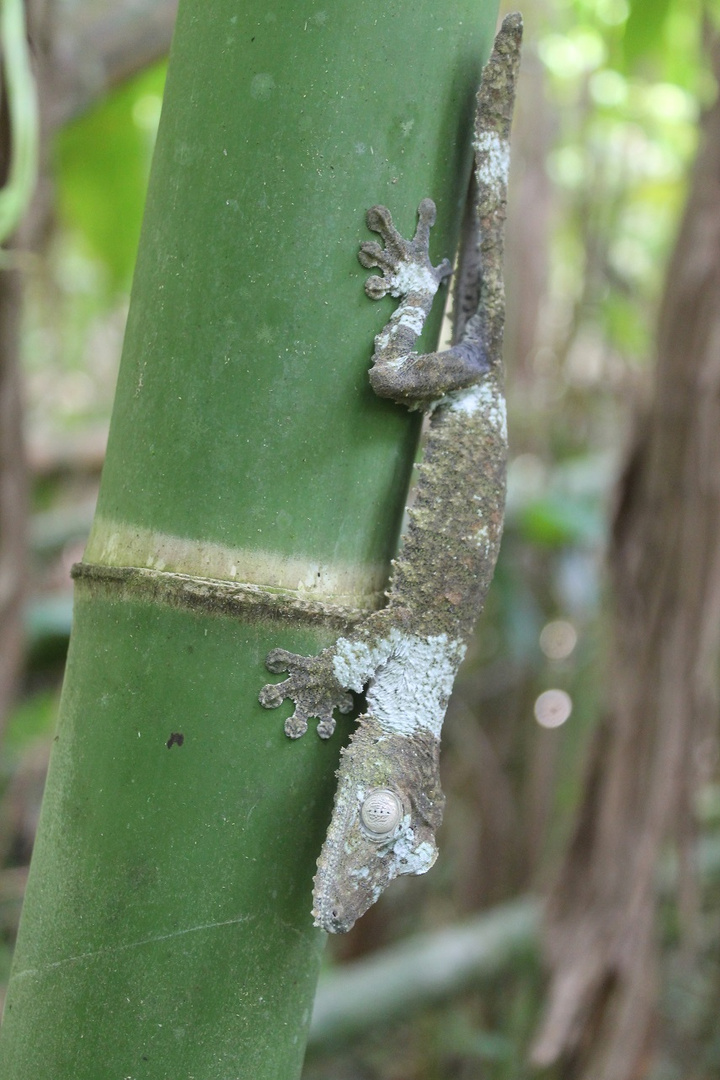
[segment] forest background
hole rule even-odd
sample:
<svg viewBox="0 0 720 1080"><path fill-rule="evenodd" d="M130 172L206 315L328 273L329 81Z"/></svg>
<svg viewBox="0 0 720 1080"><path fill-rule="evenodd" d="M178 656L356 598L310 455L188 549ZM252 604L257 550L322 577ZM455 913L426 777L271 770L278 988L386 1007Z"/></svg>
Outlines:
<svg viewBox="0 0 720 1080"><path fill-rule="evenodd" d="M645 432L654 424L664 340L663 311L678 310L683 213L698 190L689 180L699 146L720 142L713 126L716 9L694 0L526 0L526 42L514 132L506 266L508 317L506 337L511 450L508 521L496 582L453 702L444 735L444 786L448 799L439 864L428 878L400 883L328 955L328 980L364 957L390 958L390 942L462 929L469 919L494 919L494 953L470 972L460 967L421 1004L396 999L387 1021L317 1023L305 1072L307 1080L430 1080L435 1077L524 1078L560 1058L563 1077L586 1076L611 1011L640 1033L637 1045L620 1047L628 1078L709 1080L720 1072L720 1036L716 1021L720 989L720 781L714 677L705 677L703 706L691 710L683 761L663 754L661 739L625 744L627 771L639 791L648 761L650 795L665 786L669 805L649 851L659 879L657 912L649 905L654 940L620 976L588 975L588 1006L582 1023L565 1015L542 960L542 939L556 974L566 962L553 945L556 927L574 918L571 837L581 835L589 798L586 779L598 775L597 732L613 746L612 691L625 677L617 672L624 525ZM3 529L0 541L4 588L0 613L0 700L5 721L0 776L0 982L7 979L52 736L72 609L69 567L80 558L91 520L103 456L152 149L160 111L174 5L160 1L111 5L75 0L47 19L48 4L37 4L36 63L52 48L67 67L66 96L44 105L41 183L12 254L20 273L7 275L0 302L8 305L22 289L22 321L17 330L22 377L22 414L7 376L12 343L3 338L3 469L18 482L5 483L1 521L22 522L26 490L29 528ZM705 289L717 280L700 265L716 248L714 220L703 203L703 230L713 245L709 255L697 244L685 258ZM699 417L672 415L668 457L680 456L687 427L703 429ZM616 830L632 832L633 799L617 797ZM683 824L678 861L666 826L675 813ZM536 903L550 894L550 924L542 934ZM717 620L717 608L694 612L694 627ZM629 636L622 655L642 656L644 644ZM413 984L413 968L400 968L400 986Z"/></svg>

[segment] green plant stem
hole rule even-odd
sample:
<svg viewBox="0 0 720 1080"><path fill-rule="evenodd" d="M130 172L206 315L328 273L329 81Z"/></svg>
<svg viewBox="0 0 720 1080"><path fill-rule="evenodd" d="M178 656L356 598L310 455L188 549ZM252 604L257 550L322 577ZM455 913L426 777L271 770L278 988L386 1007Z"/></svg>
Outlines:
<svg viewBox="0 0 720 1080"><path fill-rule="evenodd" d="M282 733L287 710L267 713L257 702L270 647L316 653L348 622L347 608L367 609L382 602L418 433L417 418L374 397L366 381L372 342L393 304L368 302L357 254L367 206L385 201L403 230L412 230L419 200L430 194L438 201L437 252L450 256L456 241L469 166L472 99L494 30L495 3L392 0L384 5L350 0L299 10L293 0L217 0L210 6L187 0L179 8L98 508L76 592L74 625L60 715L0 1040L1 1080L51 1075L54 1080L190 1080L291 1080L300 1072L324 935L311 926L311 878L328 819L343 728L325 744L311 732L296 744ZM439 306L422 347L432 345L441 316Z"/></svg>
<svg viewBox="0 0 720 1080"><path fill-rule="evenodd" d="M378 1025L390 1023L416 1009L448 998L474 982L490 978L508 969L520 956L537 956L537 934L541 908L537 899L523 898L482 913L464 923L413 937L321 977L314 1006L309 1043L318 1046L359 1035Z"/></svg>
<svg viewBox="0 0 720 1080"><path fill-rule="evenodd" d="M3 72L10 123L11 140L10 163L6 182L0 193L0 244L5 243L17 228L33 195L37 178L39 127L37 96L26 35L24 0L2 0L0 7L0 44L2 48Z"/></svg>
<svg viewBox="0 0 720 1080"><path fill-rule="evenodd" d="M323 1048L336 1041L360 1036L378 1026L391 1024L418 1009L447 1000L466 988L508 974L521 957L538 957L540 952L539 930L542 918L542 901L538 897L524 896L484 911L460 923L411 937L382 949L361 960L346 964L321 975L314 1006L309 1038L310 1047ZM715 884L720 874L720 837L711 833L697 841L692 861L703 887ZM657 868L657 888L659 897L672 902L675 897L679 875L677 855L670 851Z"/></svg>

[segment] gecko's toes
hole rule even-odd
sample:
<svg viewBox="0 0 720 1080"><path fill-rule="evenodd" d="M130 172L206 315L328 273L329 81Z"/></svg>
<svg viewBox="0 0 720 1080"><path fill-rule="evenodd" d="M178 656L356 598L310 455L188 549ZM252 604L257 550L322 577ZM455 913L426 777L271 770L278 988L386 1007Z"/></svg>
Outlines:
<svg viewBox="0 0 720 1080"><path fill-rule="evenodd" d="M284 690L285 682L277 684L267 684L263 686L258 695L258 701L264 708L268 709L277 708L284 700L286 696Z"/></svg>
<svg viewBox="0 0 720 1080"><path fill-rule="evenodd" d="M277 648L270 651L267 655L265 661L266 666L272 673L281 673L289 670L291 665L297 665L297 662L303 658L286 650Z"/></svg>
<svg viewBox="0 0 720 1080"><path fill-rule="evenodd" d="M285 721L284 728L286 735L293 740L301 737L306 733L308 725L307 719L295 713Z"/></svg>
<svg viewBox="0 0 720 1080"><path fill-rule="evenodd" d="M353 696L350 692L346 692L339 696L335 704L339 712L343 714L347 714L353 710L355 704Z"/></svg>
<svg viewBox="0 0 720 1080"><path fill-rule="evenodd" d="M366 224L371 231L378 232L384 237L387 235L393 236L398 236L389 209L383 205L374 205L367 210L366 215Z"/></svg>
<svg viewBox="0 0 720 1080"><path fill-rule="evenodd" d="M367 212L366 221L369 229L380 234L385 244L385 248L381 249L382 257L377 264L390 271L396 269L398 265L407 259L409 247L408 243L395 228L390 212L387 207L380 205L371 207Z"/></svg>
<svg viewBox="0 0 720 1080"><path fill-rule="evenodd" d="M390 288L390 283L378 275L373 275L366 280L364 288L367 296L373 300L378 300L387 295Z"/></svg>
<svg viewBox="0 0 720 1080"><path fill-rule="evenodd" d="M384 265L386 262L384 249L375 241L363 241L360 246L360 250L358 253L358 260L365 268L370 269L375 267Z"/></svg>
<svg viewBox="0 0 720 1080"><path fill-rule="evenodd" d="M326 716L319 720L317 727L317 733L320 738L327 739L331 737L336 727L336 720L331 716Z"/></svg>
<svg viewBox="0 0 720 1080"><path fill-rule="evenodd" d="M436 205L432 199L428 198L422 200L418 207L418 221L413 242L414 247L425 254L429 254L429 238L430 230L436 220Z"/></svg>
<svg viewBox="0 0 720 1080"><path fill-rule="evenodd" d="M361 243L358 255L358 260L365 268L370 269L376 267L381 270L382 275L386 278L396 273L405 260L407 253L405 249L401 249L398 244L394 244L389 241L384 249L376 241L365 241Z"/></svg>
<svg viewBox="0 0 720 1080"><path fill-rule="evenodd" d="M446 278L451 276L453 272L453 268L452 265L448 259L444 259L440 265L434 269L438 281L442 281Z"/></svg>
<svg viewBox="0 0 720 1080"><path fill-rule="evenodd" d="M435 223L437 214L436 205L431 198L424 198L418 206L418 218L420 223L428 227L432 227Z"/></svg>

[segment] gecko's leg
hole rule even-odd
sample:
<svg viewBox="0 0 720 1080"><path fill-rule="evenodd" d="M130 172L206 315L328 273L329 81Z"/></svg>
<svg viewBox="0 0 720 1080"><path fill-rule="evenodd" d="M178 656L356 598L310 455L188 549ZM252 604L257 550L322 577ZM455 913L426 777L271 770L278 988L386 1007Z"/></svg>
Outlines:
<svg viewBox="0 0 720 1080"><path fill-rule="evenodd" d="M318 655L308 657L292 653L282 649L274 649L266 656L266 666L272 673L289 672L289 677L281 683L266 684L259 693L259 703L268 709L278 707L286 698L292 700L295 705L295 712L285 722L285 733L291 738L299 738L306 732L309 718L318 718L317 733L322 738L329 738L335 729L334 708L343 713L349 713L353 707L353 699L347 688L340 685L333 668L333 650L326 650Z"/></svg>
<svg viewBox="0 0 720 1080"><path fill-rule="evenodd" d="M366 293L372 299L378 299L386 293L402 297L402 301L384 328L376 337L369 378L376 394L413 408L423 407L438 400L449 392L470 386L487 370L476 316L468 321L462 340L448 351L423 354L414 353L413 346L421 332L437 288L426 268L432 269L428 252L429 228L422 229L422 248L419 243L424 208L431 204L433 222L435 208L431 200L423 200L418 211L420 222L414 241L405 241L397 234L387 207L372 207L367 214L368 227L379 233L385 242L385 249L373 242L362 244L359 259L365 267L379 266L384 276L373 275L366 284ZM435 273L446 266L446 275L450 273L448 260Z"/></svg>
<svg viewBox="0 0 720 1080"><path fill-rule="evenodd" d="M367 211L366 220L369 229L379 234L385 242L384 248L374 241L362 242L358 258L365 268L380 268L382 275L373 275L365 282L365 291L369 298L376 300L388 295L402 299L383 331L375 339L375 361L381 365L392 365L401 361L412 348L421 331L439 286L453 272L450 262L446 259L436 267L432 265L429 254L429 232L436 218L436 205L430 198L422 200L418 208L418 223L414 237L410 240L404 239L394 226L390 212L385 206L373 206Z"/></svg>
<svg viewBox="0 0 720 1080"><path fill-rule="evenodd" d="M431 291L431 274L441 274L447 263L436 269L430 263L428 248L430 226L434 221L434 204L425 199L418 210L420 223L413 241L405 241L395 230L388 209L375 206L367 213L367 226L381 235L386 247L373 242L362 244L358 259L366 267L378 266L383 275L371 277L366 284L366 294L375 300L389 292L403 300L385 328L376 336L370 382L377 394L413 408L424 407L440 400L445 395L471 386L500 365L504 316L504 293L502 273L503 236L506 208L510 128L523 22L518 14L507 15L498 34L478 93L473 147L475 154L474 182L471 189L475 210L468 216L460 261L461 279L455 295L457 342L443 353L418 354L412 351L429 311L437 286Z"/></svg>
<svg viewBox="0 0 720 1080"><path fill-rule="evenodd" d="M346 637L339 637L335 644L315 656L298 655L280 648L272 650L266 657L266 666L273 673L288 672L289 677L280 683L266 684L259 693L260 704L269 709L278 707L287 698L295 703L295 711L285 723L285 733L293 739L306 733L309 718L318 718L317 734L322 738L330 738L335 728L334 709L347 714L353 707L352 691L360 693L374 674L387 660L393 650L393 640L386 611L382 610L369 615Z"/></svg>

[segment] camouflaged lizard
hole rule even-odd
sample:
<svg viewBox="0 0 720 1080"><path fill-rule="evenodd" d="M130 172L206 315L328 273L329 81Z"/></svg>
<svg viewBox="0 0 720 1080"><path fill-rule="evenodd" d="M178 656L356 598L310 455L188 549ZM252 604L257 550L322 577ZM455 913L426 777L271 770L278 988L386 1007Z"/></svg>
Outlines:
<svg viewBox="0 0 720 1080"><path fill-rule="evenodd" d="M269 671L290 673L285 681L263 687L260 704L273 709L289 697L296 706L284 729L291 739L304 735L310 718L318 718L317 734L327 739L335 728L334 710L349 712L354 702L349 691L366 692L367 709L343 754L331 822L318 862L313 891L315 925L334 933L347 931L397 875L426 873L437 857L435 832L441 821L444 800L438 776L440 733L453 682L489 587L498 553L504 516L507 438L501 355L504 317L502 262L510 129L522 33L522 17L512 13L502 23L478 93L473 146L475 153L473 234L461 253L455 296L455 345L445 352L420 355L412 352L439 286L452 272L447 259L435 268L429 259L429 231L435 219L435 204L428 198L419 205L417 230L411 241L398 234L387 207L375 206L367 212L367 224L385 243L362 242L359 258L363 266L382 271L366 280L365 290L372 300L389 294L401 301L377 338L369 378L377 395L432 413L407 531L393 569L387 604L317 656L304 657L276 648L266 658Z"/></svg>

